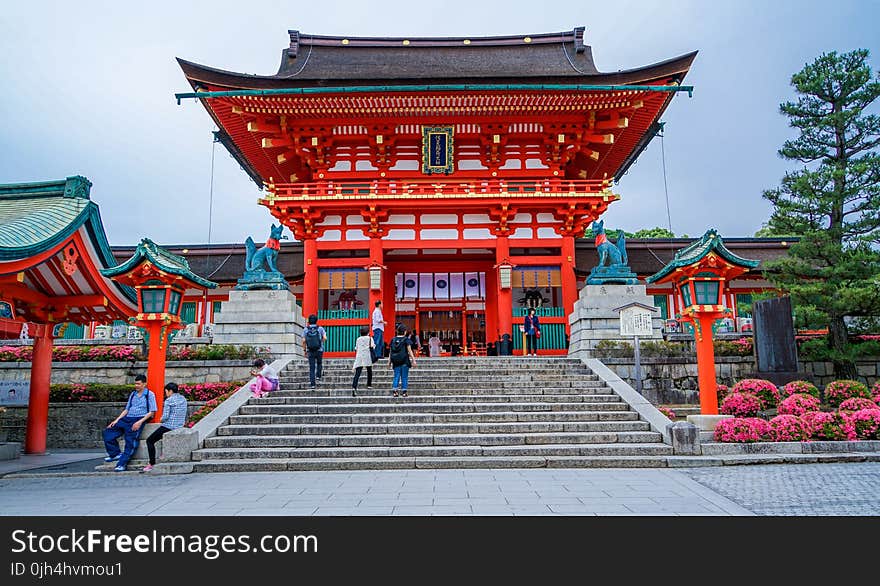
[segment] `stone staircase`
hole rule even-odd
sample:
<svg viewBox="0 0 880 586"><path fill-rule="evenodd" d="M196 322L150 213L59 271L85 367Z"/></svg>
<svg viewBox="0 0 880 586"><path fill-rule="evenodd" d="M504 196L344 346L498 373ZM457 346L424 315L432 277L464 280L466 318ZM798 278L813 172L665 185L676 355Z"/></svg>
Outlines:
<svg viewBox="0 0 880 586"><path fill-rule="evenodd" d="M640 467L664 466L672 450L648 424L579 360L566 358L489 357L485 358L421 358L410 372L408 397L391 398L391 370L386 359L374 366L373 389L367 390L364 372L357 397L351 397L351 359L325 359L324 377L316 390L308 390L308 367L303 360L292 361L281 375L281 389L265 398L251 399L193 454L195 472L298 470L421 468Z"/></svg>

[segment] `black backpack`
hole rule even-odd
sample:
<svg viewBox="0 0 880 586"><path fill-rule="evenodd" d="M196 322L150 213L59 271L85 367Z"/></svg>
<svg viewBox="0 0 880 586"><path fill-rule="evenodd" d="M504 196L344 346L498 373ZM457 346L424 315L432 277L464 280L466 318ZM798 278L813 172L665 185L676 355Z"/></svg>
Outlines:
<svg viewBox="0 0 880 586"><path fill-rule="evenodd" d="M408 361L407 343L405 337L396 336L391 340L389 348L390 352L389 356L391 364L395 366L399 366L407 363Z"/></svg>
<svg viewBox="0 0 880 586"><path fill-rule="evenodd" d="M320 332L317 325L309 325L306 329L304 336L306 342L306 346L309 352L316 352L320 350L322 343Z"/></svg>

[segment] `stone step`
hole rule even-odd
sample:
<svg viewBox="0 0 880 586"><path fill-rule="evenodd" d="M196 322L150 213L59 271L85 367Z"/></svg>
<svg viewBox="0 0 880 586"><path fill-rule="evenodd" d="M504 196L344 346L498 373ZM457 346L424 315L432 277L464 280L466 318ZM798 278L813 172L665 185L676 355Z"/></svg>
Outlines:
<svg viewBox="0 0 880 586"><path fill-rule="evenodd" d="M268 414L283 415L306 414L347 414L370 413L378 414L399 413L413 413L429 411L433 413L470 413L497 412L500 403L414 403L408 404L366 404L354 405L350 404L310 405L276 405L248 408L247 414ZM503 403L505 411L517 412L585 411L589 412L612 411L624 411L628 409L628 405L615 396L604 402L555 402Z"/></svg>
<svg viewBox="0 0 880 586"><path fill-rule="evenodd" d="M639 422L638 413L632 411L614 412L598 412L577 411L569 412L551 411L549 412L522 412L518 413L506 412L436 414L435 413L353 414L328 415L324 414L298 415L275 415L271 414L255 415L234 415L230 417L229 424L236 425L274 424L370 424L393 423L483 423L553 421L561 422L588 421L606 421Z"/></svg>
<svg viewBox="0 0 880 586"><path fill-rule="evenodd" d="M531 387L523 389L510 388L462 387L451 388L447 387L431 388L427 385L415 384L410 384L407 391L420 396L432 396L444 400L452 400L465 399L471 396L487 396L498 395L531 397L545 395L599 395L608 394L611 390L608 386L574 387ZM314 389L308 388L296 389L286 388L266 394L262 399L281 398L303 398L352 397L352 389L350 385L344 386L332 386L323 383ZM360 385L356 392L358 397L390 397L394 389L389 385L379 385L374 382L371 388Z"/></svg>
<svg viewBox="0 0 880 586"><path fill-rule="evenodd" d="M408 390L408 397L393 397L389 389L383 392L373 389L374 394L366 396L359 392L357 397L352 397L350 392L338 391L322 396L318 393L310 396L281 396L270 393L267 397L249 399L246 406L285 405L306 405L349 404L353 405L376 404L401 405L415 403L449 404L498 403L553 403L576 402L620 402L620 396L611 393L587 392L575 394L552 393L544 394L520 394L512 393L483 395L475 393L467 395L436 395L417 390Z"/></svg>
<svg viewBox="0 0 880 586"><path fill-rule="evenodd" d="M609 456L538 456L492 457L485 456L463 457L327 458L258 459L214 460L194 462L194 472L204 472L286 471L331 470L421 469L442 469L557 468L654 468L667 466L667 455L652 456L644 455L613 455Z"/></svg>
<svg viewBox="0 0 880 586"><path fill-rule="evenodd" d="M268 436L254 435L232 436L216 436L206 439L205 449L262 448L287 447L292 448L313 447L391 447L424 446L476 446L561 444L608 443L659 443L661 437L658 433L642 430L610 430L567 433L460 434L433 435L429 434L339 435L280 435Z"/></svg>
<svg viewBox="0 0 880 586"><path fill-rule="evenodd" d="M287 425L283 424L261 425L225 425L217 430L218 436L255 435L269 436L282 435L316 435L320 434L333 435L394 434L488 434L533 433L588 432L594 430L597 422L549 422L502 422L472 423L404 423L370 424L305 424ZM625 422L626 426L636 422Z"/></svg>
<svg viewBox="0 0 880 586"><path fill-rule="evenodd" d="M503 446L489 446L471 445L440 447L431 446L385 447L288 448L257 448L203 449L196 453L197 461L220 460L292 458L366 458L487 456L493 457L540 456L593 456L672 455L672 449L659 443L628 444L608 443L595 443L593 444L558 444Z"/></svg>

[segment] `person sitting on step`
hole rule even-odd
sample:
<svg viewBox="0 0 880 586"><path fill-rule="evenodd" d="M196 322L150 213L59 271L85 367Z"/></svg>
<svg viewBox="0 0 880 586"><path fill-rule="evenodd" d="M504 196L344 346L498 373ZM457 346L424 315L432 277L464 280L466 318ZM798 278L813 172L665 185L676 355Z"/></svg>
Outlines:
<svg viewBox="0 0 880 586"><path fill-rule="evenodd" d="M163 413L160 422L160 426L148 437L146 441L149 458L149 464L143 468L144 473L152 470L156 463L156 453L155 444L162 439L165 433L183 427L186 420L188 407L186 398L178 392L178 385L172 381L165 385L165 399L163 403Z"/></svg>
<svg viewBox="0 0 880 586"><path fill-rule="evenodd" d="M251 376L256 377L255 381L251 383L250 388L254 397L259 398L271 391L277 390L279 386L279 380L277 372L263 360L258 358L253 363L253 368L250 372Z"/></svg>

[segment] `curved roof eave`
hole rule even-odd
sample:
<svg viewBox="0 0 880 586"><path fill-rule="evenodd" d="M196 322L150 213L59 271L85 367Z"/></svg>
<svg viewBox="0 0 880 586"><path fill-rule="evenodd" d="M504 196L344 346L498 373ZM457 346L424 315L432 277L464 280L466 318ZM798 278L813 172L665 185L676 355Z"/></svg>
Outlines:
<svg viewBox="0 0 880 586"><path fill-rule="evenodd" d="M519 84L528 83L541 84L564 83L571 84L574 79L596 85L620 85L635 84L670 77L680 76L679 81L685 76L697 54L697 50L689 53L642 67L612 72L600 72L596 74L549 77L508 77L500 78L478 77L453 78L437 76L429 77L385 79L371 78L339 80L339 85L405 85L411 83L417 85L425 85L427 79L442 80L446 83L473 83L488 84L514 80ZM197 90L200 83L232 89L272 89L323 86L327 86L332 79L299 79L276 75L262 75L238 73L202 65L179 58L176 59L190 84Z"/></svg>

